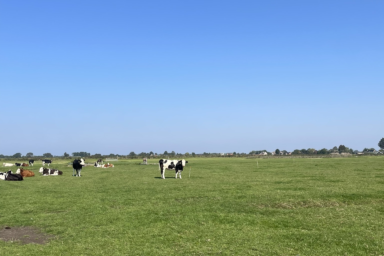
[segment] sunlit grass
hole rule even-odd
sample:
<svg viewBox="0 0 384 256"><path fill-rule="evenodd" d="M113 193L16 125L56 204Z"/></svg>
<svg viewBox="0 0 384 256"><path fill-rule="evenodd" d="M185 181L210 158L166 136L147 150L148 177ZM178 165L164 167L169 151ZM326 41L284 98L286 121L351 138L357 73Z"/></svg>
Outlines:
<svg viewBox="0 0 384 256"><path fill-rule="evenodd" d="M104 169L89 167L84 168L81 178L72 177L72 169L67 167L68 161L54 162L53 167L64 171L63 177L43 177L38 174L39 163L29 168L38 175L22 182L0 182L1 201L0 208L0 226L33 226L57 237L45 245L23 245L0 241L0 255L215 255L384 255L383 231L384 225L384 157L361 158L315 159L253 159L191 158L184 171L182 180L174 179L174 172L167 171L165 180L160 179L160 172L157 165L140 165L141 160L133 160L114 162L116 168ZM157 163L156 159L148 163Z"/></svg>

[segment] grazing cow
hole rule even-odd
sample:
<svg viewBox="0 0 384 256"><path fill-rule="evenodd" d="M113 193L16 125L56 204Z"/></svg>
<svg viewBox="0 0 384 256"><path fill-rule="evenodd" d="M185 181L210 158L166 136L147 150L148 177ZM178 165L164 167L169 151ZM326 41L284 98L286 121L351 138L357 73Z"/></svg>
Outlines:
<svg viewBox="0 0 384 256"><path fill-rule="evenodd" d="M40 173L44 176L54 176L63 175L63 172L59 170L55 169L50 169L42 167L39 169L39 173Z"/></svg>
<svg viewBox="0 0 384 256"><path fill-rule="evenodd" d="M101 168L107 168L114 167L114 165L112 164L107 163L107 164L102 165Z"/></svg>
<svg viewBox="0 0 384 256"><path fill-rule="evenodd" d="M33 166L34 162L34 160L32 159L30 160L29 161L29 165L32 166Z"/></svg>
<svg viewBox="0 0 384 256"><path fill-rule="evenodd" d="M11 181L22 181L23 179L23 177L19 174L13 174L10 169L6 174L5 172L4 179L4 180Z"/></svg>
<svg viewBox="0 0 384 256"><path fill-rule="evenodd" d="M171 170L175 170L176 174L175 178L177 179L177 175L179 174L180 179L182 178L181 175L182 170L183 172L183 167L185 167L185 164L189 162L184 160L185 159L179 160L174 160L160 159L159 162L159 170L161 170L161 175L162 179L165 179L165 170L167 169Z"/></svg>
<svg viewBox="0 0 384 256"><path fill-rule="evenodd" d="M15 166L21 166L21 163L15 163Z"/></svg>
<svg viewBox="0 0 384 256"><path fill-rule="evenodd" d="M23 163L21 165L22 167L26 167L30 165L29 164Z"/></svg>
<svg viewBox="0 0 384 256"><path fill-rule="evenodd" d="M44 167L46 163L48 166L52 163L52 160L42 160L42 164Z"/></svg>
<svg viewBox="0 0 384 256"><path fill-rule="evenodd" d="M3 167L10 167L15 165L11 163L3 163Z"/></svg>
<svg viewBox="0 0 384 256"><path fill-rule="evenodd" d="M147 164L147 158L143 158L143 164Z"/></svg>
<svg viewBox="0 0 384 256"><path fill-rule="evenodd" d="M85 164L85 163L83 159L77 159L73 161L73 173L72 177L73 176L81 177L81 172L82 168Z"/></svg>
<svg viewBox="0 0 384 256"><path fill-rule="evenodd" d="M27 177L31 177L35 176L34 172L30 171L31 170L26 170L22 168L18 168L20 169L17 169L16 174L20 174L23 178Z"/></svg>

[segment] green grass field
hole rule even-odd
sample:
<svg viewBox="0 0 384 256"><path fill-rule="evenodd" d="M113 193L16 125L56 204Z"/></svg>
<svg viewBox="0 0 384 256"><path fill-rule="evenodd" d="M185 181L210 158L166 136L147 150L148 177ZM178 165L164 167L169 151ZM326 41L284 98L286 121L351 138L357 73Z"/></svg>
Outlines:
<svg viewBox="0 0 384 256"><path fill-rule="evenodd" d="M114 162L116 168L106 169L87 167L83 169L81 178L72 177L72 170L65 161L55 161L51 167L64 171L64 176L41 177L38 171L41 162L36 162L34 167L26 168L35 172L36 177L28 178L21 182L0 181L0 229L6 226L15 227L25 226L34 227L55 237L46 244L24 244L0 241L0 255L384 255L384 157L301 159L190 158L181 180L174 178L174 172L167 171L165 180L160 179L160 172L157 165L140 165L141 160L131 160ZM0 167L0 172L11 168ZM159 161L150 159L149 164Z"/></svg>

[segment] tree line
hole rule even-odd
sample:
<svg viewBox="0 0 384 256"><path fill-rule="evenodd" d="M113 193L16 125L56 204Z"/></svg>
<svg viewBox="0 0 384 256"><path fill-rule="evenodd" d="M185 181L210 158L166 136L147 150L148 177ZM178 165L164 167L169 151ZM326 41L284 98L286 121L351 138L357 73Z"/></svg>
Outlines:
<svg viewBox="0 0 384 256"><path fill-rule="evenodd" d="M71 157L80 157L103 158L139 158L137 157L149 158L166 157L164 158L173 157L197 157L201 156L205 157L228 156L237 156L258 155L262 154L273 155L311 155L318 154L322 155L331 154L339 154L346 153L353 154L357 154L360 152L358 150L354 150L343 145L339 145L339 147L335 146L329 150L325 148L317 150L313 148L303 149L296 149L289 153L287 150L281 150L277 149L273 152L269 152L266 150L255 150L248 153L239 153L235 152L227 153L210 153L204 152L201 154L196 154L195 152L177 153L174 151L169 152L165 151L162 153L154 153L153 151L147 152L136 153L132 151L127 155L123 155L110 153L109 155L104 155L97 153L92 155L91 153L87 152L73 152ZM6 155L0 154L0 158L48 158L59 157L70 158L71 156L66 152L60 156L54 156L50 153L45 153L40 156L36 156L31 152L29 152L24 156L19 152L12 155ZM380 148L382 153L384 153L384 137L379 141L378 145ZM369 153L376 150L373 148L364 148L362 153Z"/></svg>

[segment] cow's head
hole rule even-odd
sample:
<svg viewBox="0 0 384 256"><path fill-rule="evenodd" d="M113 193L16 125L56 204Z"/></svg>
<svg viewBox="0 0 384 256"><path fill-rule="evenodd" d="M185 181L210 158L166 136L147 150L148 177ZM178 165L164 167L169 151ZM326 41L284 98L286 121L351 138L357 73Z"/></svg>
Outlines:
<svg viewBox="0 0 384 256"><path fill-rule="evenodd" d="M16 174L20 174L21 170L21 168L19 168L16 170Z"/></svg>
<svg viewBox="0 0 384 256"><path fill-rule="evenodd" d="M185 164L189 162L183 159L180 161L183 167L185 167Z"/></svg>
<svg viewBox="0 0 384 256"><path fill-rule="evenodd" d="M44 168L45 167L42 167L39 169L39 173L43 174Z"/></svg>
<svg viewBox="0 0 384 256"><path fill-rule="evenodd" d="M79 164L83 166L85 165L85 163L83 159L81 158L79 161L81 162Z"/></svg>

